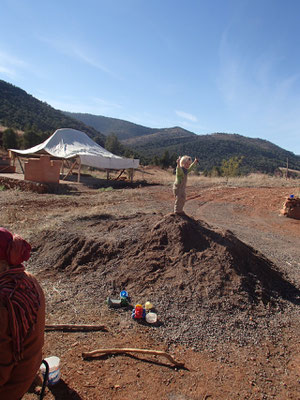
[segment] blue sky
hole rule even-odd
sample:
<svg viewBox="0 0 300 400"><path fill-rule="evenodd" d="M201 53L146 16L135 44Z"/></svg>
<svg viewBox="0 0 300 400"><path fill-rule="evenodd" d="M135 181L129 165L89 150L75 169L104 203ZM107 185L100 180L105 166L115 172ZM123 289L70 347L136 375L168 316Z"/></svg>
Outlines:
<svg viewBox="0 0 300 400"><path fill-rule="evenodd" d="M101 115L122 119L155 128L180 126L198 134L219 132L236 133L246 136L266 139L300 156L300 0L79 0L1 0L0 49L0 78L17 86L57 109Z"/></svg>

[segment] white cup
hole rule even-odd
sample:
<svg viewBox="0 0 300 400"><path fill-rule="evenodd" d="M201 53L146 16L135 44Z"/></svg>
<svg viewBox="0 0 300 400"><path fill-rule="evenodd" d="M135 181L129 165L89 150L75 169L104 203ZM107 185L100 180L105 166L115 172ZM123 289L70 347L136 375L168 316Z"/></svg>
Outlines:
<svg viewBox="0 0 300 400"><path fill-rule="evenodd" d="M48 385L53 385L57 383L60 379L61 375L60 368L60 360L57 356L53 356L43 359L48 363L49 367ZM41 364L40 369L41 372L43 376L44 376L46 372L46 368L44 364Z"/></svg>
<svg viewBox="0 0 300 400"><path fill-rule="evenodd" d="M148 312L146 315L146 321L151 324L155 323L157 320L157 314L153 312Z"/></svg>

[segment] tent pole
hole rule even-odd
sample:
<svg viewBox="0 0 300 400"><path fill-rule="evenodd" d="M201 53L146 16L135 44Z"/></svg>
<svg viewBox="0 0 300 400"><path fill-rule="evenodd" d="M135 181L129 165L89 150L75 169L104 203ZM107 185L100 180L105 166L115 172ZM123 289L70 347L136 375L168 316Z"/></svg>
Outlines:
<svg viewBox="0 0 300 400"><path fill-rule="evenodd" d="M134 170L132 167L130 170L130 182L133 183L133 180Z"/></svg>
<svg viewBox="0 0 300 400"><path fill-rule="evenodd" d="M121 171L117 177L117 178L113 179L115 180L118 180L125 171L125 169L121 170Z"/></svg>
<svg viewBox="0 0 300 400"><path fill-rule="evenodd" d="M109 180L109 170L108 169L106 170L107 174L107 180Z"/></svg>
<svg viewBox="0 0 300 400"><path fill-rule="evenodd" d="M77 162L77 160L75 160L75 161L71 166L68 172L62 180L64 180L71 174L73 169L75 166Z"/></svg>
<svg viewBox="0 0 300 400"><path fill-rule="evenodd" d="M24 174L24 170L20 160L19 157L17 157L19 164L23 174Z"/></svg>
<svg viewBox="0 0 300 400"><path fill-rule="evenodd" d="M81 161L80 157L78 157L79 161L78 162L78 176L77 181L79 184L80 180L81 166Z"/></svg>
<svg viewBox="0 0 300 400"><path fill-rule="evenodd" d="M16 158L14 153L10 151L9 152L9 156L11 160L12 164L12 166L15 166L15 158Z"/></svg>

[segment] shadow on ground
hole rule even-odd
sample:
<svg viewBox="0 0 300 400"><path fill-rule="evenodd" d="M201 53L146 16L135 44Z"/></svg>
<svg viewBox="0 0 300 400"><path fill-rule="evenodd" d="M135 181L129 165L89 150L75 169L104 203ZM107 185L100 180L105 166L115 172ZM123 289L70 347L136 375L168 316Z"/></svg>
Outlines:
<svg viewBox="0 0 300 400"><path fill-rule="evenodd" d="M88 174L81 174L80 179L80 183L89 188L97 189L102 188L108 188L110 187L114 189L127 188L134 188L146 186L151 186L158 185L155 183L150 183L145 180L133 180L133 182L129 181L130 180L104 179L95 177ZM65 182L77 182L77 173L72 175L68 176Z"/></svg>

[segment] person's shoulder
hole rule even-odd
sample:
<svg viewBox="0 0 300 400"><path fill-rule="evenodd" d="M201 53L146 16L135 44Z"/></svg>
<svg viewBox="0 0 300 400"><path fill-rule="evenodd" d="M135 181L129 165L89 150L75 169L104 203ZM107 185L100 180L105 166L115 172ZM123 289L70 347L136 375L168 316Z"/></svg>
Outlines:
<svg viewBox="0 0 300 400"><path fill-rule="evenodd" d="M25 273L27 277L31 281L38 284L38 280L37 279L34 275L27 271L25 271Z"/></svg>
<svg viewBox="0 0 300 400"><path fill-rule="evenodd" d="M8 311L6 306L0 301L0 332L1 336L5 331L6 333L8 326Z"/></svg>
<svg viewBox="0 0 300 400"><path fill-rule="evenodd" d="M26 275L29 279L34 285L38 291L38 292L43 293L43 290L39 282L35 276L29 272L27 271L25 271L25 272Z"/></svg>
<svg viewBox="0 0 300 400"><path fill-rule="evenodd" d="M37 280L35 276L31 273L26 270L25 273L27 276L28 277L31 279L36 281Z"/></svg>

